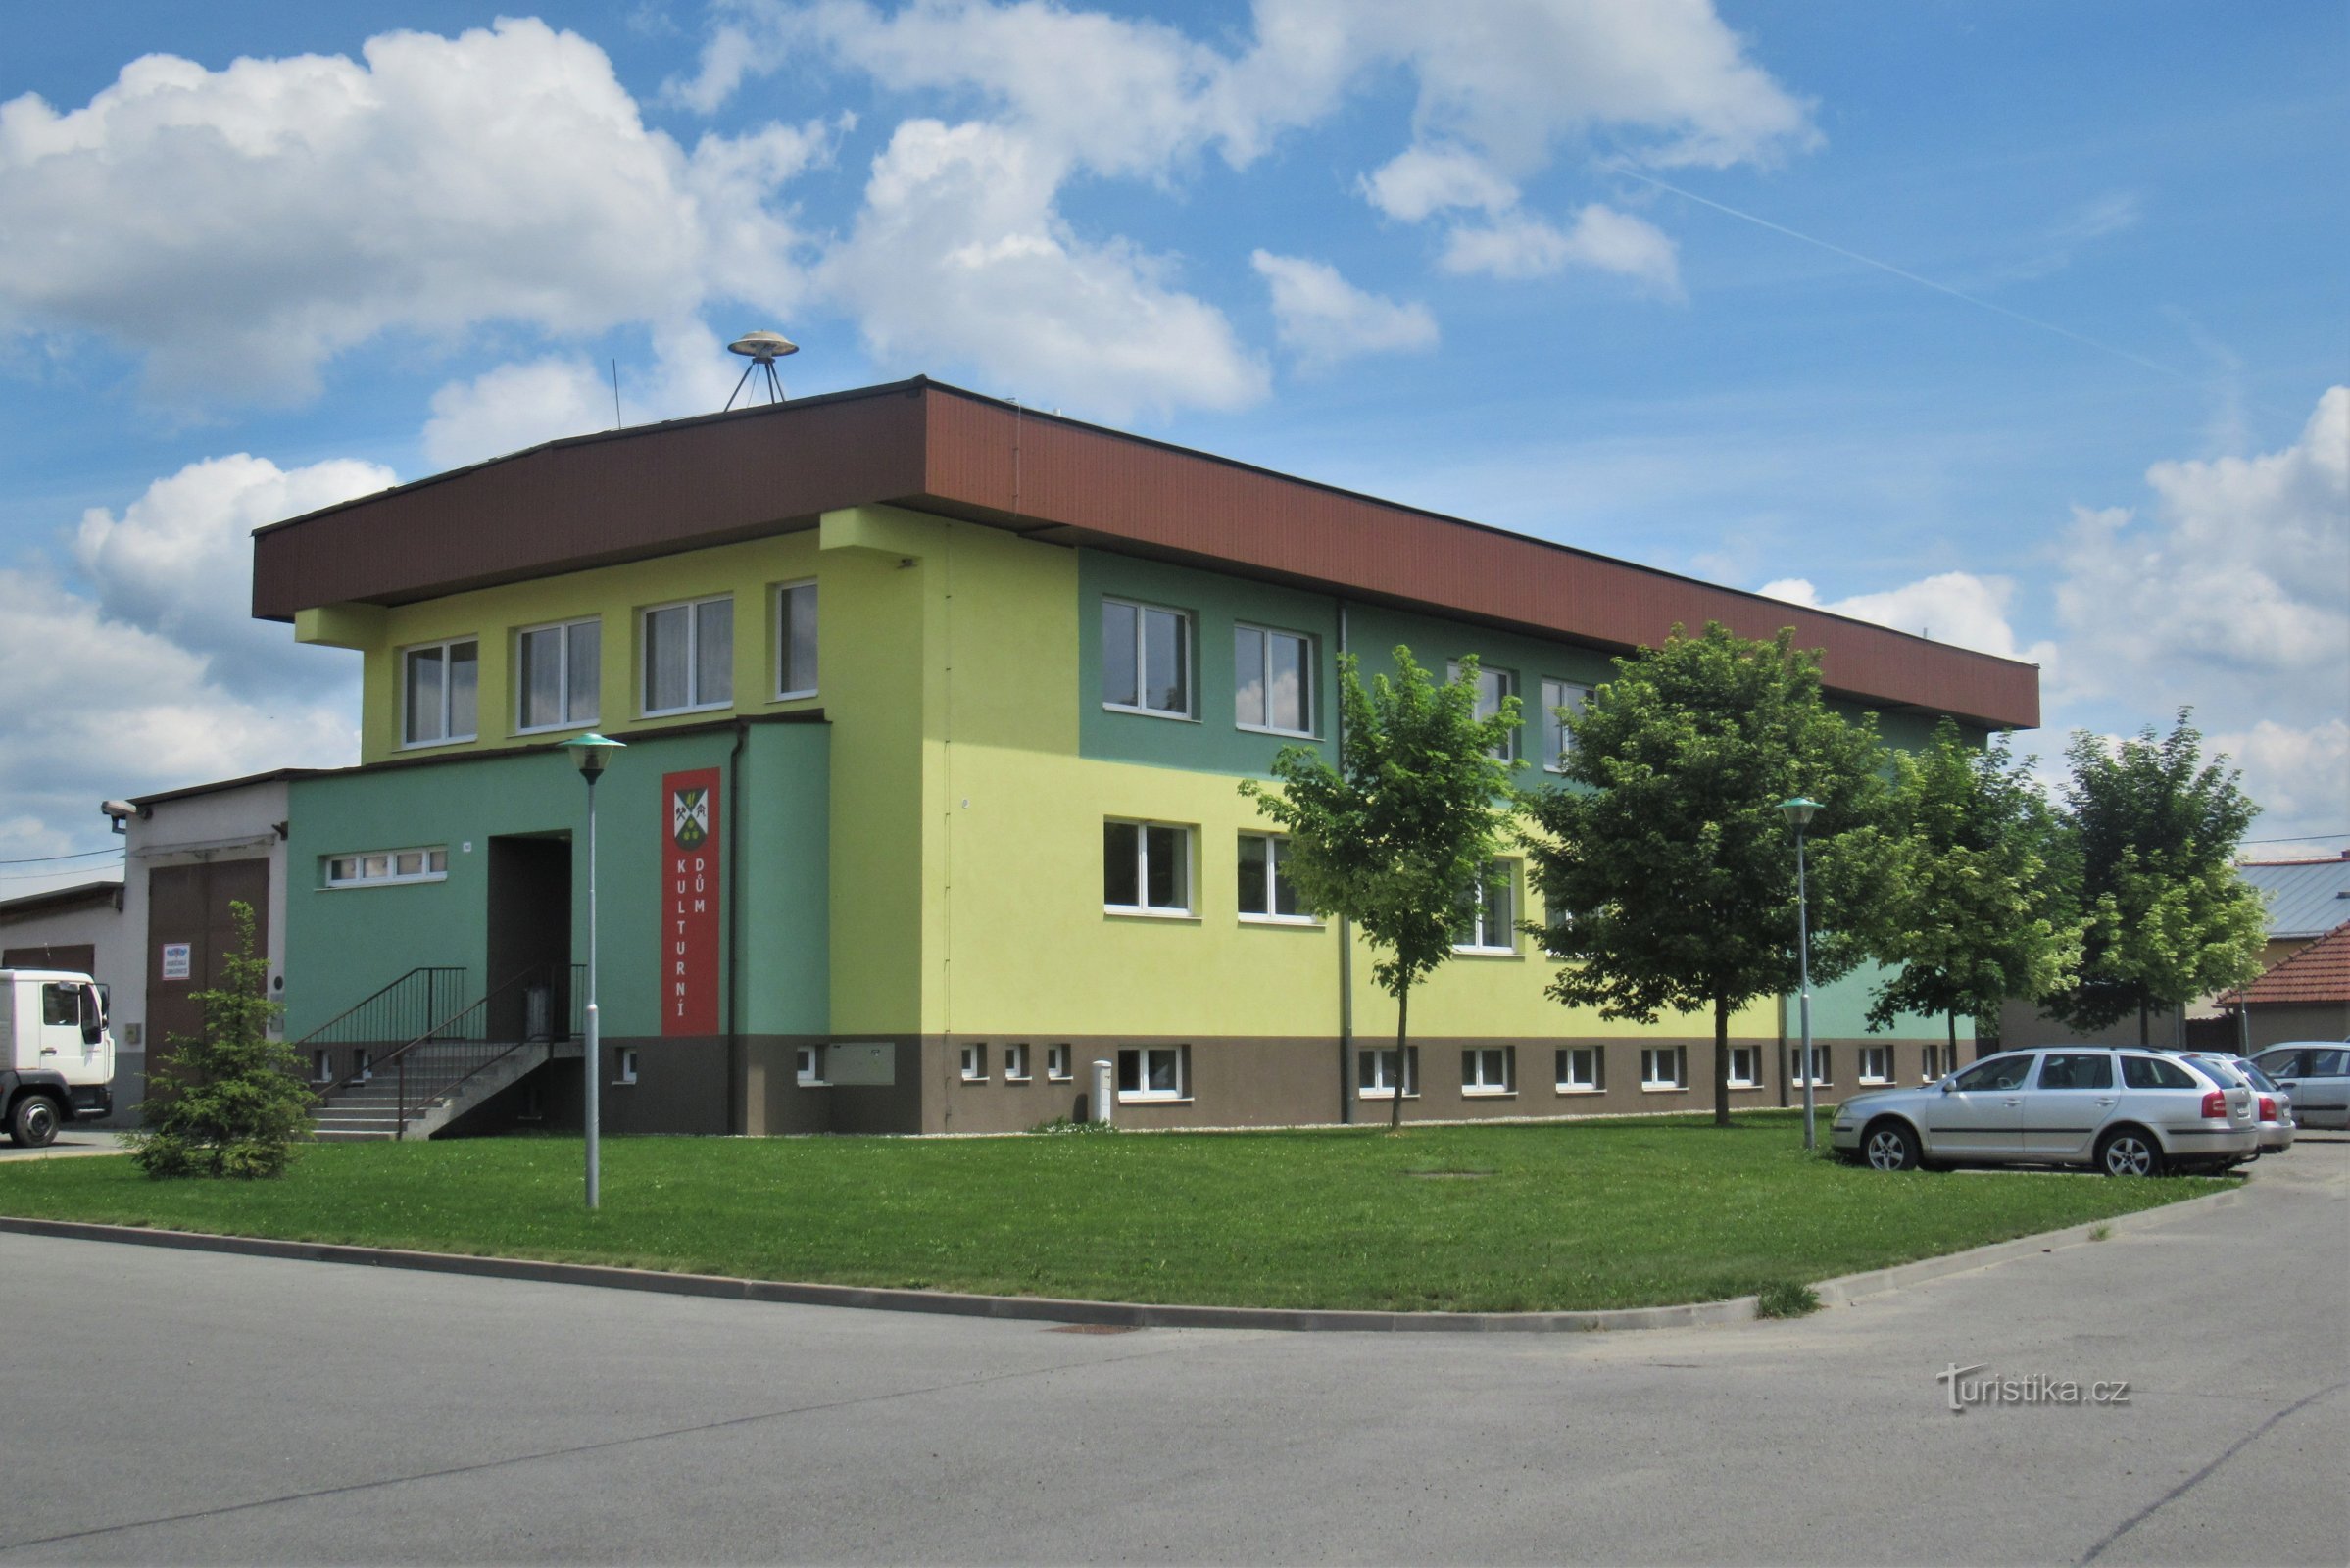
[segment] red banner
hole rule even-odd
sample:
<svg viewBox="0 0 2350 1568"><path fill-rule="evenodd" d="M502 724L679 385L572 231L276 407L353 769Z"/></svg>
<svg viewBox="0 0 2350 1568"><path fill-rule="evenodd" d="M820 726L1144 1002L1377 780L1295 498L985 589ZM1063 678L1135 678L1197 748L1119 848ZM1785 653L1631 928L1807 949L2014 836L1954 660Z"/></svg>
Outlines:
<svg viewBox="0 0 2350 1568"><path fill-rule="evenodd" d="M663 1036L711 1036L719 1030L720 860L719 771L711 768L663 775L661 1010Z"/></svg>

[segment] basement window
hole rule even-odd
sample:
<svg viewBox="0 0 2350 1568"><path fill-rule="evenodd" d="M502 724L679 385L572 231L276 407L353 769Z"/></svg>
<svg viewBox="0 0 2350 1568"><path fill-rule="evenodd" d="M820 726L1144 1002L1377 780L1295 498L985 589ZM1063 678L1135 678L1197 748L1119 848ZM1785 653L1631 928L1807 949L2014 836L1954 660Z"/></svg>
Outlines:
<svg viewBox="0 0 2350 1568"><path fill-rule="evenodd" d="M639 1054L635 1048L618 1048L615 1053L615 1071L612 1081L614 1085L635 1085L638 1081Z"/></svg>
<svg viewBox="0 0 2350 1568"><path fill-rule="evenodd" d="M1643 1048L1641 1052L1641 1087L1643 1091L1654 1092L1686 1090L1688 1086L1686 1047Z"/></svg>
<svg viewBox="0 0 2350 1568"><path fill-rule="evenodd" d="M1554 1089L1560 1093L1600 1093L1605 1090L1603 1047L1559 1048L1555 1053Z"/></svg>
<svg viewBox="0 0 2350 1568"><path fill-rule="evenodd" d="M324 886L338 888L446 880L448 852L444 845L328 857L324 862Z"/></svg>
<svg viewBox="0 0 2350 1568"><path fill-rule="evenodd" d="M825 1049L820 1043L799 1046L796 1051L796 1083L802 1087L821 1087L827 1084L825 1068Z"/></svg>
<svg viewBox="0 0 2350 1568"><path fill-rule="evenodd" d="M1164 1046L1121 1049L1117 1054L1117 1095L1120 1102L1181 1101L1189 1098L1188 1046Z"/></svg>
<svg viewBox="0 0 2350 1568"><path fill-rule="evenodd" d="M1729 1070L1729 1086L1735 1089L1752 1089L1761 1084L1761 1048L1757 1046L1732 1047Z"/></svg>
<svg viewBox="0 0 2350 1568"><path fill-rule="evenodd" d="M1071 1080L1071 1047L1065 1043L1048 1047L1046 1062L1046 1075L1049 1081L1065 1082Z"/></svg>

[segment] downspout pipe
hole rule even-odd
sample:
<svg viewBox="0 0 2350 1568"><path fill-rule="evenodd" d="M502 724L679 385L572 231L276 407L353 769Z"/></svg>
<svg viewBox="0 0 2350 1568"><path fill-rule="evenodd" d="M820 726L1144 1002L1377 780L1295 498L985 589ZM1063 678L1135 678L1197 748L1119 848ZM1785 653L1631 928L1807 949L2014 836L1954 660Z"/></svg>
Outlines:
<svg viewBox="0 0 2350 1568"><path fill-rule="evenodd" d="M1343 914L1337 922L1339 949L1339 1046L1338 1056L1340 1123L1344 1125L1353 1122L1353 1068L1352 942L1349 922ZM1338 654L1343 658L1348 651L1347 604L1343 598L1337 601L1338 622ZM1343 703L1332 702L1333 731L1340 761L1343 767L1345 743Z"/></svg>

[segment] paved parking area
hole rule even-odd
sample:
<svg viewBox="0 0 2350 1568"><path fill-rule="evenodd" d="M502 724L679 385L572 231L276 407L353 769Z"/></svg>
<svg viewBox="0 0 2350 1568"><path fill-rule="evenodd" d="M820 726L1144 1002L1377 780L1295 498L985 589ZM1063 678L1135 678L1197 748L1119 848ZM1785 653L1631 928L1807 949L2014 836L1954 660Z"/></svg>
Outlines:
<svg viewBox="0 0 2350 1568"><path fill-rule="evenodd" d="M69 1125L60 1132L50 1145L35 1149L21 1148L12 1141L0 1140L0 1160L56 1157L113 1153L122 1152L123 1145L122 1133Z"/></svg>
<svg viewBox="0 0 2350 1568"><path fill-rule="evenodd" d="M1599 1335L1424 1336L1154 1330L1090 1335L1021 1323L758 1304L0 1235L1 1351L22 1397L0 1437L12 1504L0 1517L0 1559L35 1561L1396 1561L2340 1563L2350 1532L2350 1140L2322 1136L2258 1168L2244 1192L2093 1243L2068 1232L2046 1253L1933 1281L1792 1323ZM1945 1368L1973 1366L1972 1380L2129 1381L2127 1403L1949 1406Z"/></svg>

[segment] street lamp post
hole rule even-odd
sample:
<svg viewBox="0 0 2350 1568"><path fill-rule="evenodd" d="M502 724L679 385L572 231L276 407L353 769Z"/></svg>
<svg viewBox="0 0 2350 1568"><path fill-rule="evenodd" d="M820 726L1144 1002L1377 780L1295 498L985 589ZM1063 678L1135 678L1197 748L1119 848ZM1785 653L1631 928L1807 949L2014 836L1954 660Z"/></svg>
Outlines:
<svg viewBox="0 0 2350 1568"><path fill-rule="evenodd" d="M587 788L588 884L588 929L587 995L584 1006L583 1067L585 1149L585 1206L592 1211L600 1208L600 1085L601 1075L600 1021L597 995L598 967L597 841L595 788L612 752L625 745L593 732L562 744L571 751Z"/></svg>
<svg viewBox="0 0 2350 1568"><path fill-rule="evenodd" d="M1802 796L1783 802L1779 808L1795 829L1798 865L1798 921L1800 1048L1798 1061L1802 1075L1804 1123L1804 1148L1809 1151L1816 1149L1815 1064L1811 1023L1808 961L1808 908L1805 853L1805 828L1821 805Z"/></svg>

